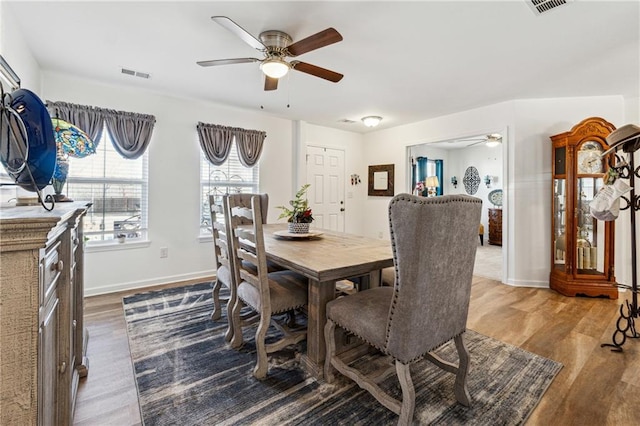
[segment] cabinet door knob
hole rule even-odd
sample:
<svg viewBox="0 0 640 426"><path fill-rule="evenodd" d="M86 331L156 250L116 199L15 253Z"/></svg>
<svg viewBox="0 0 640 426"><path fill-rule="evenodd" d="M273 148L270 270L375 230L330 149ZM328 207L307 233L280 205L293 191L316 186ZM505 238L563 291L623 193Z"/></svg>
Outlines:
<svg viewBox="0 0 640 426"><path fill-rule="evenodd" d="M79 239L77 238L76 238L73 240L73 244L76 245L80 244L79 243Z"/></svg>
<svg viewBox="0 0 640 426"><path fill-rule="evenodd" d="M61 260L59 260L55 266L55 269L59 271L62 271L64 267L64 262Z"/></svg>
<svg viewBox="0 0 640 426"><path fill-rule="evenodd" d="M59 372L62 374L65 373L67 365L66 362L62 362L59 368Z"/></svg>

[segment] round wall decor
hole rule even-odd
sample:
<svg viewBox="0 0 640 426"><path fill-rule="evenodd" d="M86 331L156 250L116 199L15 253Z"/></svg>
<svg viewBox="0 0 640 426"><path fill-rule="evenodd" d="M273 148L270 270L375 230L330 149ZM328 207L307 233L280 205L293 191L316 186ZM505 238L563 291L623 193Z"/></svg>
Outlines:
<svg viewBox="0 0 640 426"><path fill-rule="evenodd" d="M469 166L466 170L463 179L463 183L466 191L469 195L473 195L477 192L480 182L480 176L478 170L473 166Z"/></svg>

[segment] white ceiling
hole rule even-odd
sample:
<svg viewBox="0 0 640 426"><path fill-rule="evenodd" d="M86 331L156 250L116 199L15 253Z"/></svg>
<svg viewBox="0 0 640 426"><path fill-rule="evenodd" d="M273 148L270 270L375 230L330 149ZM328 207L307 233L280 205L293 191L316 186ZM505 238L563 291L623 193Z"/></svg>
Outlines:
<svg viewBox="0 0 640 426"><path fill-rule="evenodd" d="M579 0L537 17L524 0L493 1L349 2L309 2L127 1L45 1L3 0L42 70L60 72L105 82L135 86L174 95L256 110L262 109L265 114L358 132L368 131L359 120L365 115L380 115L384 118L378 130L512 99L604 95L640 96L640 2L629 0L623 2ZM214 15L228 16L256 37L264 30L276 29L288 33L296 41L329 27L337 29L345 40L296 58L346 75L336 84L295 71L282 80L276 92L263 92L263 78L256 62L207 68L197 66L195 61L243 57L261 58L261 54L209 18ZM121 74L122 67L152 74L149 81ZM356 120L354 124L340 123L342 119Z"/></svg>

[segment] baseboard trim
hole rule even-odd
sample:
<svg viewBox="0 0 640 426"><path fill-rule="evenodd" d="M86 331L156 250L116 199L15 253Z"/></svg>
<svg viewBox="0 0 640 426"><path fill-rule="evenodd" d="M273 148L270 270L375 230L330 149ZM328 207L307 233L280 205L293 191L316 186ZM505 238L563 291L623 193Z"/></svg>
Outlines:
<svg viewBox="0 0 640 426"><path fill-rule="evenodd" d="M549 281L536 281L516 280L505 280L504 284L515 287L520 287L541 288L549 288Z"/></svg>
<svg viewBox="0 0 640 426"><path fill-rule="evenodd" d="M185 284L215 279L215 271L201 271L199 272L162 277L152 279L129 282L90 288L85 288L84 296L87 297L134 290L150 287L176 283Z"/></svg>

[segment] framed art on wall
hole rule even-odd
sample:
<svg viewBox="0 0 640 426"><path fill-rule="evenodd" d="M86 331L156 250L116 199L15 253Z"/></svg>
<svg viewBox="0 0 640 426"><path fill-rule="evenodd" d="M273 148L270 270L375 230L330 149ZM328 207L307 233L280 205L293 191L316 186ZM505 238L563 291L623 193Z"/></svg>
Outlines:
<svg viewBox="0 0 640 426"><path fill-rule="evenodd" d="M394 164L389 164L387 165L377 165L369 166L368 179L368 196L394 196Z"/></svg>

